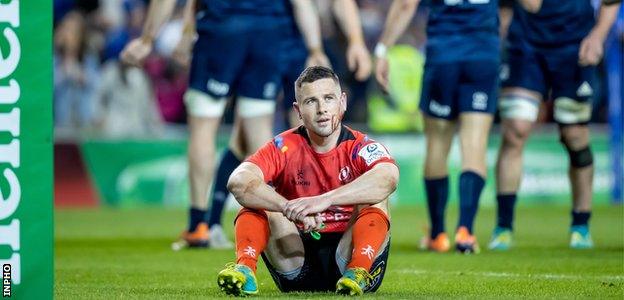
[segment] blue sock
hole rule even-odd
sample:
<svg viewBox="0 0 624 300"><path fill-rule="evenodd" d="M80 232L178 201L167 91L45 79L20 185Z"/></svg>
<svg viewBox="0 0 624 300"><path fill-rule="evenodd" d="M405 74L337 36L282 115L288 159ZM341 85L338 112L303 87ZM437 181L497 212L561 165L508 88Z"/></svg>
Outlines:
<svg viewBox="0 0 624 300"><path fill-rule="evenodd" d="M572 226L588 226L588 223L591 216L591 212L577 212L573 210L571 213L572 215Z"/></svg>
<svg viewBox="0 0 624 300"><path fill-rule="evenodd" d="M511 230L513 228L514 208L515 210L516 194L514 193L512 194L498 194L497 197L498 206L497 207L497 214L498 218L497 222L497 226Z"/></svg>
<svg viewBox="0 0 624 300"><path fill-rule="evenodd" d="M475 172L469 171L465 171L461 173L459 181L460 205L460 211L459 226L465 226L471 234L473 230L472 228L474 220L478 209L480 196L485 184L485 179Z"/></svg>
<svg viewBox="0 0 624 300"><path fill-rule="evenodd" d="M198 224L205 220L205 219L207 212L206 210L197 209L191 207L189 211L189 223L188 230L189 232L193 232L197 228Z"/></svg>
<svg viewBox="0 0 624 300"><path fill-rule="evenodd" d="M445 220L445 212L448 196L448 176L436 179L425 179L425 185L429 215L431 224L430 238L433 239L440 233L444 232L445 228L444 226Z"/></svg>
<svg viewBox="0 0 624 300"><path fill-rule="evenodd" d="M229 148L222 157L217 171L211 196L210 212L208 222L208 226L211 227L216 224L221 224L221 218L225 203L229 192L227 189L227 182L233 170L241 164L241 162Z"/></svg>

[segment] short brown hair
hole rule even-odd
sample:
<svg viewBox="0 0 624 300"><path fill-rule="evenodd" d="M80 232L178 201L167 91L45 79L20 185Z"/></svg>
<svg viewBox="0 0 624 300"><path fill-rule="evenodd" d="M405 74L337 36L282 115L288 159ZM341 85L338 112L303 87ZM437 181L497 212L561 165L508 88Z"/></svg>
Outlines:
<svg viewBox="0 0 624 300"><path fill-rule="evenodd" d="M338 77L334 71L329 68L321 66L313 66L311 67L307 67L299 76L295 82L295 87L300 89L303 83L311 83L321 79L330 78L334 80L338 84L340 83Z"/></svg>

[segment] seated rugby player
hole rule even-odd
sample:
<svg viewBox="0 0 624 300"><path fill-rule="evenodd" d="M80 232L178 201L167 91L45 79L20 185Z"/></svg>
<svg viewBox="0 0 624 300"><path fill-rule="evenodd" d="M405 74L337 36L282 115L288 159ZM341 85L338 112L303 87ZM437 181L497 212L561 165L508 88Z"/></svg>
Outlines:
<svg viewBox="0 0 624 300"><path fill-rule="evenodd" d="M374 292L379 288L386 268L390 243L388 197L396 188L399 178L399 170L386 148L366 135L342 125L341 120L347 106L346 94L342 92L337 74L325 67L311 67L304 70L295 83L295 108L304 125L281 133L251 156L232 173L227 187L243 207L235 219L236 260L218 274L218 284L225 293L243 296L258 293L258 286L255 274L259 257L263 259L278 288L283 292L298 291L325 291L334 290L345 295L360 295L365 292Z"/></svg>

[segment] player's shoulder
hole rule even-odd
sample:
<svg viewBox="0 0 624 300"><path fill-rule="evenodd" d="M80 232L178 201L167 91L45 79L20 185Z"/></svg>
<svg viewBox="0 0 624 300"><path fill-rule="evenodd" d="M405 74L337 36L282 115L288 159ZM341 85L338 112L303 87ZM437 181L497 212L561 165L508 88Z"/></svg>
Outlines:
<svg viewBox="0 0 624 300"><path fill-rule="evenodd" d="M301 147L303 143L307 143L307 134L304 127L300 125L300 127L291 128L275 136L272 141L274 146L278 149L283 153L294 150Z"/></svg>
<svg viewBox="0 0 624 300"><path fill-rule="evenodd" d="M343 126L343 129L341 133L341 137L339 140L339 145L344 144L344 146L350 154L352 160L356 160L359 155L363 157L370 153L376 153L378 149L387 152L385 146L380 143L372 138L367 134L351 128L347 126Z"/></svg>

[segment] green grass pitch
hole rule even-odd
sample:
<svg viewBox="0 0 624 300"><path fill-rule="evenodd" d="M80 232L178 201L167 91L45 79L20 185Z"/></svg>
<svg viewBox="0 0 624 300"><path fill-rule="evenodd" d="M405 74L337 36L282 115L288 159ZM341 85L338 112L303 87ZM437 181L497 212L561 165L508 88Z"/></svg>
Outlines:
<svg viewBox="0 0 624 300"><path fill-rule="evenodd" d="M483 250L479 255L462 255L454 253L439 254L417 251L417 245L427 221L424 207L402 207L392 211L392 231L393 237L388 269L382 286L377 293L364 296L370 298L400 298L404 299L444 297L497 298L624 298L624 220L622 207L602 205L594 209L591 226L596 248L592 250L572 250L568 248L569 207L551 205L546 206L522 206L518 208L514 248L507 252L493 252L485 250L494 221L494 208L481 208L476 225L478 237ZM216 286L216 275L226 263L234 259L234 252L230 250L187 250L174 253L169 246L185 225L186 211L156 208L119 210L102 208L98 209L64 209L55 211L55 297L60 299L71 298L200 298L209 299L223 296ZM260 262L258 276L261 291L257 298L270 297L336 298L330 293L280 294L262 263ZM447 216L450 229L458 217L453 202ZM233 215L229 213L223 221L230 233Z"/></svg>

